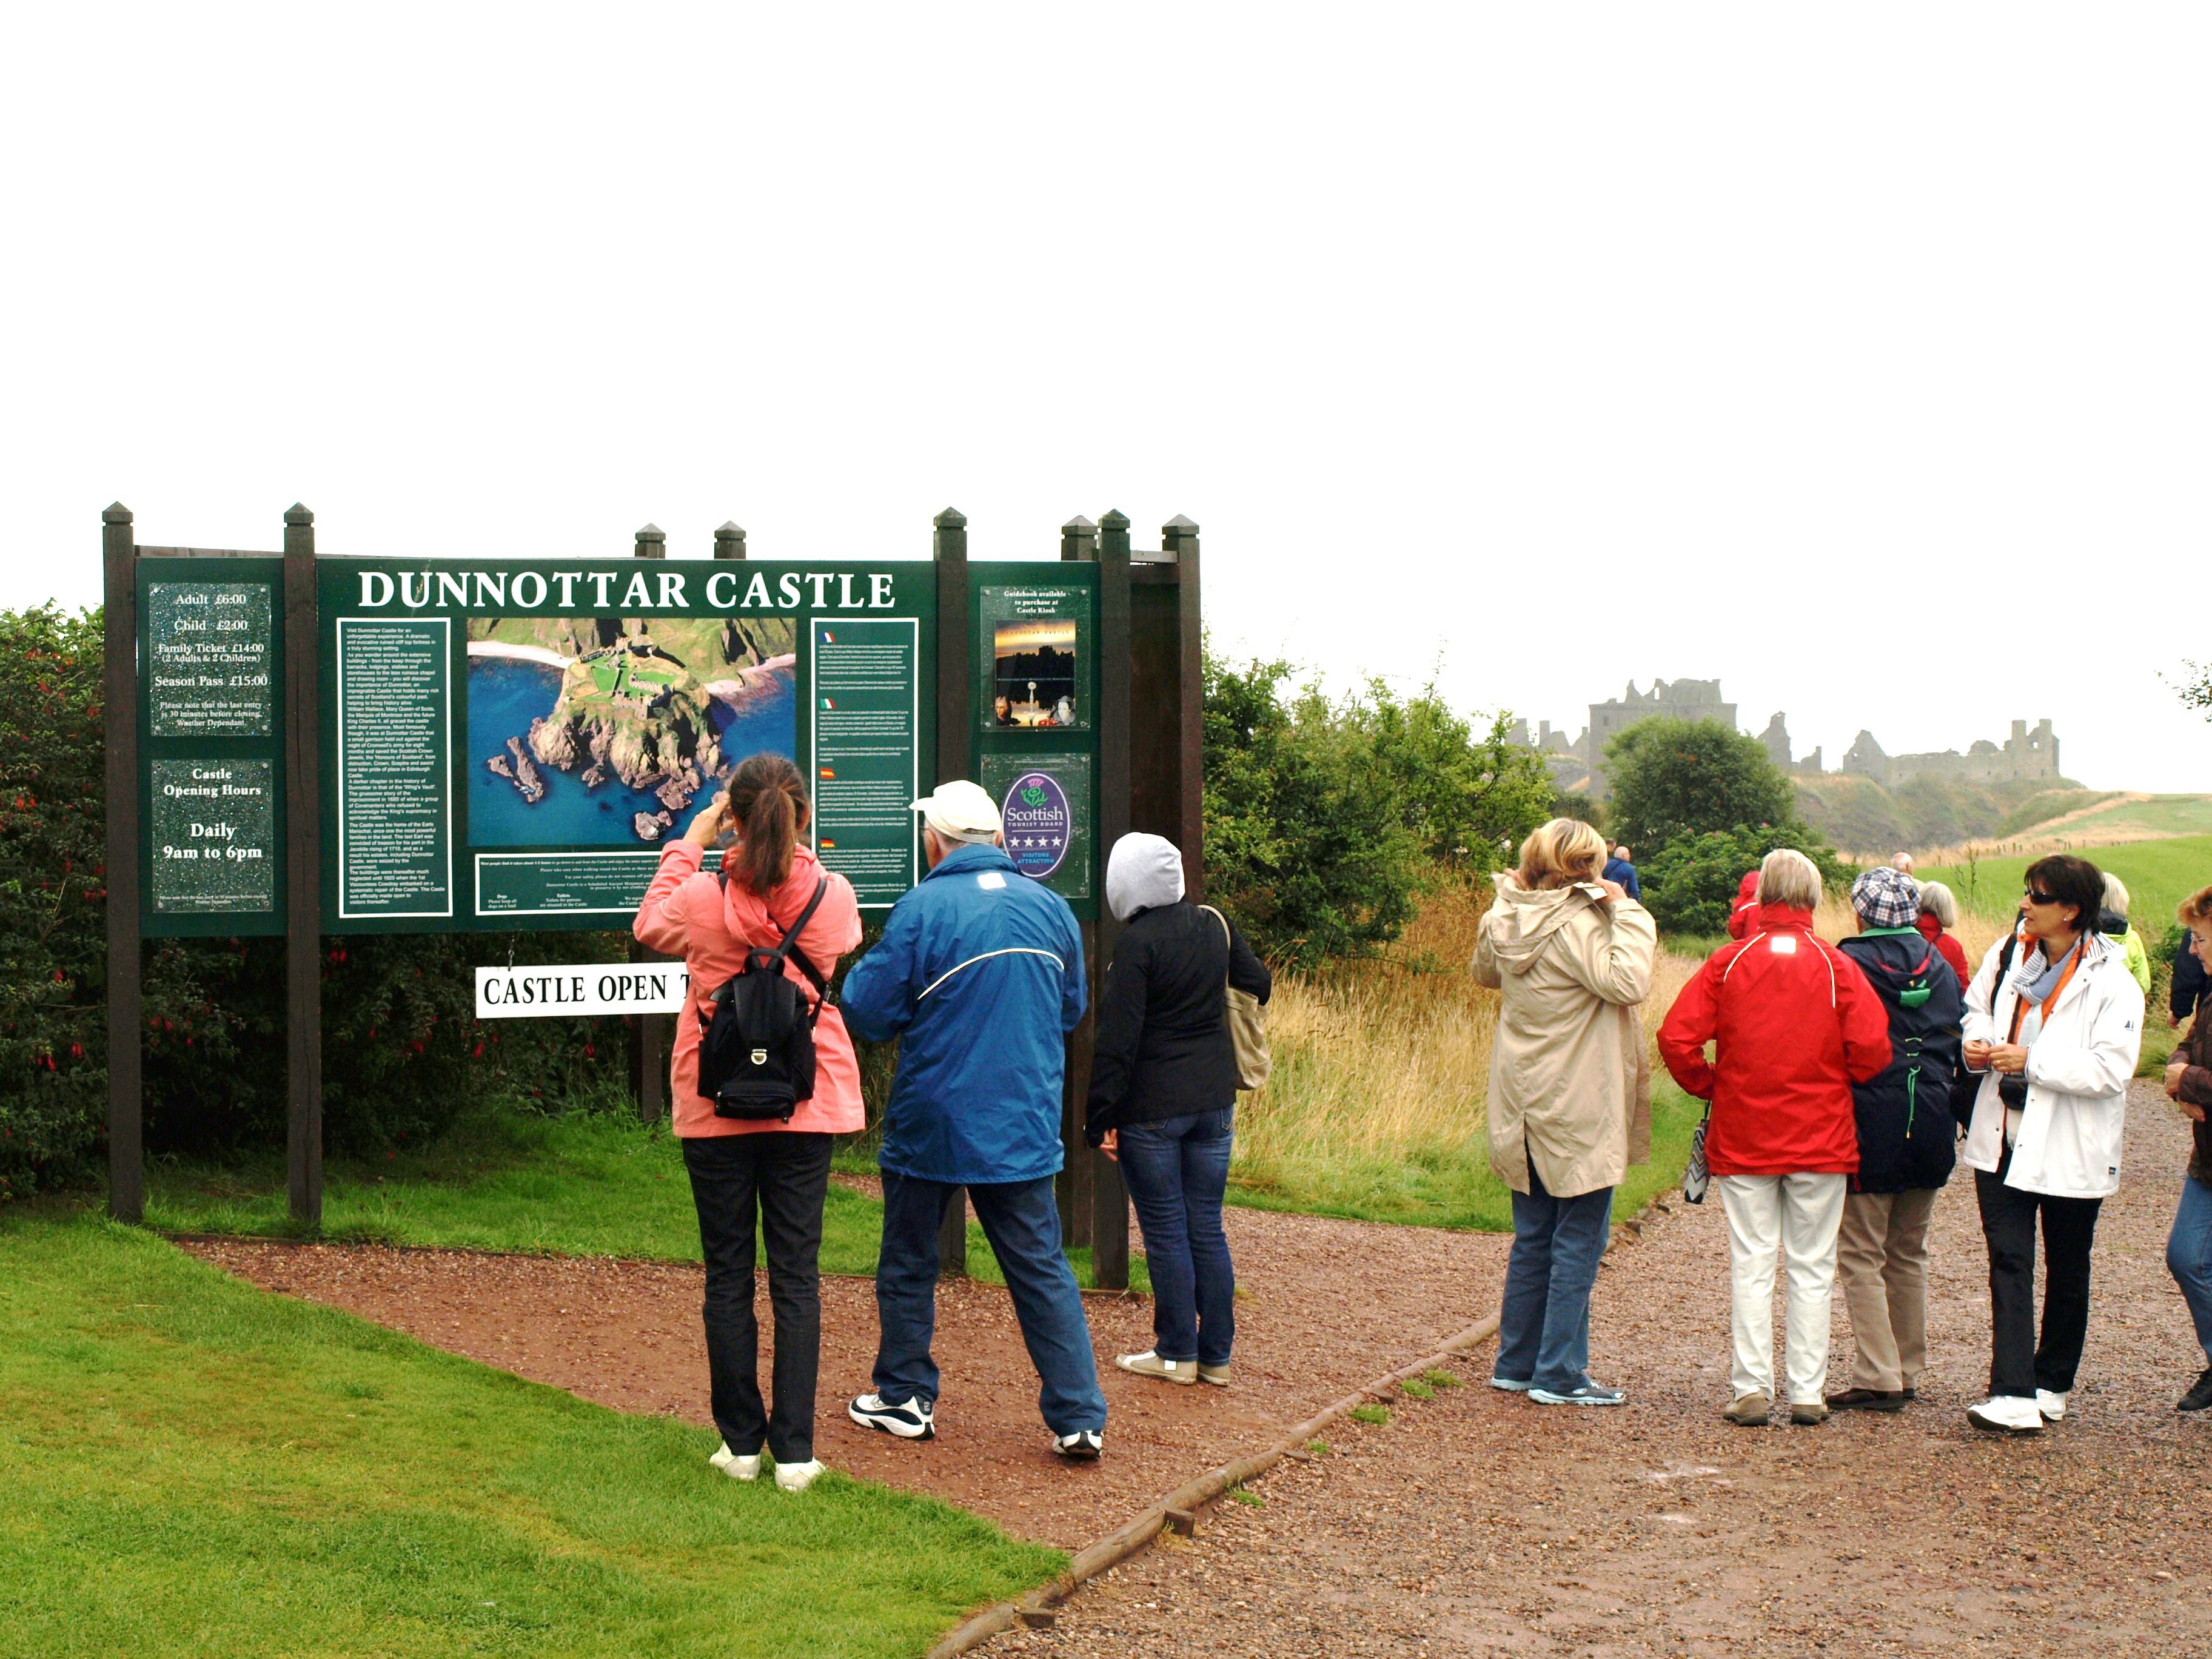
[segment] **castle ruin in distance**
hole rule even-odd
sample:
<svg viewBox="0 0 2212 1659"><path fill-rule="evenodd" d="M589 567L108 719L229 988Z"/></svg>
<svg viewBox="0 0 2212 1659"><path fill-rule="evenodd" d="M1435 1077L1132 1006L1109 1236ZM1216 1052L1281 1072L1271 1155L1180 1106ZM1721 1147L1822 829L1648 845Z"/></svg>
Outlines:
<svg viewBox="0 0 2212 1659"><path fill-rule="evenodd" d="M1625 697L1589 705L1589 724L1573 742L1545 721L1532 738L1524 720L1513 724L1512 740L1543 752L1560 787L1603 800L1610 791L1602 769L1606 745L1615 735L1645 720L1662 716L1695 721L1712 720L1737 730L1736 704L1723 701L1719 680L1655 680L1650 691L1639 693L1631 680ZM2018 781L2059 781L2059 744L2048 717L2031 729L2022 719L2012 721L2010 737L2001 745L1981 738L1962 753L1957 750L1887 756L1870 732L1863 730L1842 759L1841 774L1864 776L1888 789L1922 778L1984 784ZM1759 737L1771 759L1787 773L1817 775L1824 771L1821 750L1793 760L1784 712L1776 712Z"/></svg>

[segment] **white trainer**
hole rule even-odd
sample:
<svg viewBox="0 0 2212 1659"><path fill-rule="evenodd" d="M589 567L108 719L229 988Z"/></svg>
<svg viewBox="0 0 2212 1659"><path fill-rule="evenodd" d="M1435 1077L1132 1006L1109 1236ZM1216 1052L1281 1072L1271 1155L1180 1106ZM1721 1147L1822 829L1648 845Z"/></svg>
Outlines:
<svg viewBox="0 0 2212 1659"><path fill-rule="evenodd" d="M2069 1395L2065 1393L2045 1390L2038 1389L2035 1399L2039 1413L2045 1421L2051 1423L2061 1421L2064 1418Z"/></svg>
<svg viewBox="0 0 2212 1659"><path fill-rule="evenodd" d="M817 1460L810 1460L803 1464L777 1464L775 1473L775 1485L782 1491L794 1492L805 1491L817 1477L825 1472L825 1466Z"/></svg>
<svg viewBox="0 0 2212 1659"><path fill-rule="evenodd" d="M2045 1421L2034 1398L2024 1396L1994 1396L1968 1409L1967 1415L1973 1426L1989 1431L2019 1436L2040 1433Z"/></svg>
<svg viewBox="0 0 2212 1659"><path fill-rule="evenodd" d="M762 1461L760 1454L743 1455L733 1454L724 1442L709 1458L711 1465L732 1479L746 1481L755 1480L759 1474Z"/></svg>

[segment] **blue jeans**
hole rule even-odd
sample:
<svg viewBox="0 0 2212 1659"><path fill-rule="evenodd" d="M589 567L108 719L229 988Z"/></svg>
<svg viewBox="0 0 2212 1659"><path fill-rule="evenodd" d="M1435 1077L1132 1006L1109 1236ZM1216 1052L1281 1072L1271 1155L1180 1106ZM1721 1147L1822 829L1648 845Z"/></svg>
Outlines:
<svg viewBox="0 0 2212 1659"><path fill-rule="evenodd" d="M1030 1358L1041 1378L1039 1405L1044 1422L1057 1435L1104 1428L1107 1413L1078 1285L1064 1255L1053 1179L1048 1176L1030 1182L970 1185L965 1188L1004 1274ZM890 1402L938 1399L940 1378L931 1352L939 1263L939 1224L957 1187L884 1170L884 1237L875 1283L881 1336L872 1377L877 1393Z"/></svg>
<svg viewBox="0 0 2212 1659"><path fill-rule="evenodd" d="M2192 1177L2185 1177L2167 1247L2166 1265L2179 1286L2193 1319L2196 1334L2209 1365L2212 1365L2212 1185Z"/></svg>
<svg viewBox="0 0 2212 1659"><path fill-rule="evenodd" d="M1528 1161L1529 1194L1513 1194L1512 1208L1515 1231L1500 1312L1497 1376L1565 1394L1588 1384L1589 1298L1607 1237L1612 1193L1610 1187L1564 1200L1547 1194L1531 1158Z"/></svg>
<svg viewBox="0 0 2212 1659"><path fill-rule="evenodd" d="M1224 1366L1230 1363L1234 1335L1234 1273L1221 1216L1233 1141L1231 1109L1224 1109L1120 1127L1118 1135L1120 1168L1142 1232L1155 1307L1156 1352L1164 1359Z"/></svg>

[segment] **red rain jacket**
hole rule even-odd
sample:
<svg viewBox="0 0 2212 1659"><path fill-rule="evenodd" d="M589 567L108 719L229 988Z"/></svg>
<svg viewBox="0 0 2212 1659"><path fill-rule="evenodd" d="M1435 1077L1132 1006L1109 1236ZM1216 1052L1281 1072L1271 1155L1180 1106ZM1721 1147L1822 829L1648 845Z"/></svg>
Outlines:
<svg viewBox="0 0 2212 1659"><path fill-rule="evenodd" d="M1742 877L1735 906L1727 925L1729 938L1740 940L1745 937L1758 908L1756 896L1760 872L1756 867Z"/></svg>
<svg viewBox="0 0 2212 1659"><path fill-rule="evenodd" d="M1811 912L1769 904L1758 908L1748 938L1716 951L1677 998L1657 1033L1660 1056L1686 1092L1712 1103L1705 1154L1714 1176L1857 1172L1858 1157L1852 1085L1869 1080L1888 1066L1892 1053L1887 1010L1856 963L1813 933ZM1716 1064L1703 1056L1708 1041L1717 1042Z"/></svg>
<svg viewBox="0 0 2212 1659"><path fill-rule="evenodd" d="M1972 982L1973 974L1962 944L1955 936L1945 931L1940 921L1932 913L1922 912L1917 919L1917 930L1936 948L1938 952L1953 969L1962 988Z"/></svg>

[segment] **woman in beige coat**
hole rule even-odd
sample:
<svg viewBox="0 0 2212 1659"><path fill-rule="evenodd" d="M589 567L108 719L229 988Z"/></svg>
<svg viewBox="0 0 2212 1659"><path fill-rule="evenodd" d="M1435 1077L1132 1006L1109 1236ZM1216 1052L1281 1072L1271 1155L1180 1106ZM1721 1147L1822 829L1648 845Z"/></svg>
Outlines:
<svg viewBox="0 0 2212 1659"><path fill-rule="evenodd" d="M1525 1393L1539 1404L1621 1405L1624 1394L1593 1382L1587 1374L1590 1293L1609 1230L1612 1191L1631 1163L1649 1160L1649 1057L1636 1007L1649 995L1656 933L1650 915L1617 884L1600 878L1606 845L1595 828L1571 819L1553 819L1527 838L1518 870L1496 876L1497 901L1483 918L1473 965L1477 981L1503 992L1489 1079L1487 1115L1492 1170L1512 1188L1515 1233L1502 1303L1494 1388Z"/></svg>

